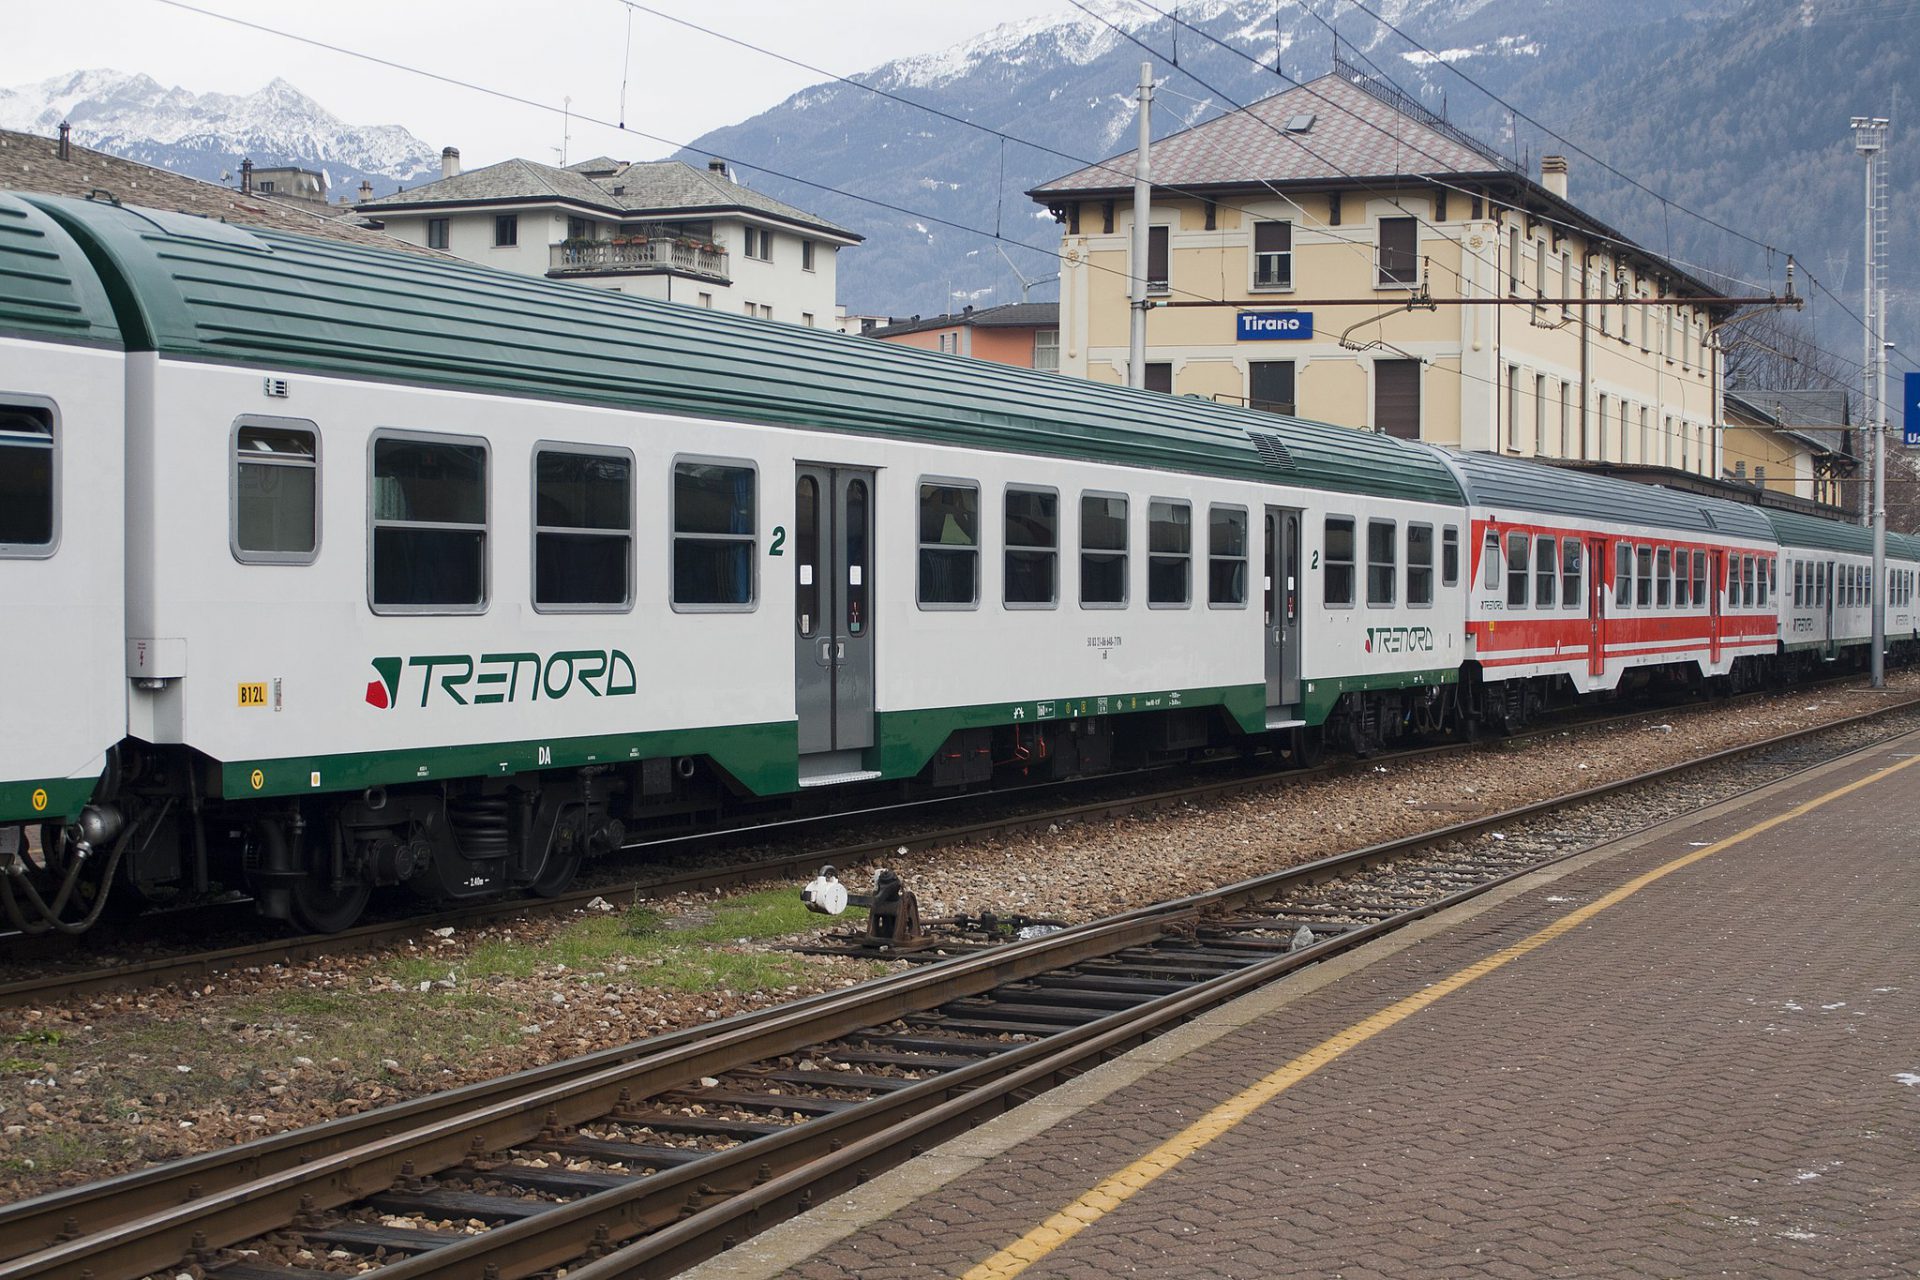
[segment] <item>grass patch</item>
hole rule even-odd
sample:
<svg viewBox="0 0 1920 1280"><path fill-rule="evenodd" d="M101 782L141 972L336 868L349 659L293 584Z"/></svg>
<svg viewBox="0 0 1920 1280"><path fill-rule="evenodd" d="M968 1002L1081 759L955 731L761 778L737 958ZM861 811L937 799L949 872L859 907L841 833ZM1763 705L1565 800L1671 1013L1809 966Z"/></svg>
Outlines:
<svg viewBox="0 0 1920 1280"><path fill-rule="evenodd" d="M710 909L680 917L668 917L654 907L642 906L578 920L537 944L489 938L461 959L421 956L400 961L388 972L398 982L411 985L445 979L451 971L459 984L502 978L525 978L558 965L579 974L635 973L645 984L680 991L741 990L790 985L805 979L808 962L799 956L723 950L729 944L790 936L817 929L822 918L808 911L791 889L771 889L718 901Z"/></svg>

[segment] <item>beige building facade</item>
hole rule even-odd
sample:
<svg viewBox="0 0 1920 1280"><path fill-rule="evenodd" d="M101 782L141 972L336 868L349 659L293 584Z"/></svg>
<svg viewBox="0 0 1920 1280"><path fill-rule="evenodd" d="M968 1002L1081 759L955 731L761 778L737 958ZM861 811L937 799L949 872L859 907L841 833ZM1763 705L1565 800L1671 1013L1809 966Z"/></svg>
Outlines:
<svg viewBox="0 0 1920 1280"><path fill-rule="evenodd" d="M1154 144L1148 264L1147 386L1474 450L1666 468L1717 478L1723 415L1714 329L1734 313L1707 285L1601 224L1568 200L1566 162L1550 156L1532 178L1416 104L1345 74L1327 76ZM1062 223L1061 371L1097 380L1123 383L1128 363L1132 153L1032 190Z"/></svg>

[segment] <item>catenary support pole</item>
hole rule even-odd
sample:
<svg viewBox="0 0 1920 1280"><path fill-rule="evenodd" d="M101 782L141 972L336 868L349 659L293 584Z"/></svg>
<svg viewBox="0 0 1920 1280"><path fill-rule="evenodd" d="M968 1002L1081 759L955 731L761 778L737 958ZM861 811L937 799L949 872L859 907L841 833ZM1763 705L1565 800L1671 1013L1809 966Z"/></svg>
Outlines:
<svg viewBox="0 0 1920 1280"><path fill-rule="evenodd" d="M1128 386L1144 389L1146 362L1146 321L1148 306L1148 275L1150 196L1150 104L1154 88L1151 63L1142 63L1138 94L1138 141L1133 201L1130 346L1127 376Z"/></svg>
<svg viewBox="0 0 1920 1280"><path fill-rule="evenodd" d="M1880 286L1881 221L1884 216L1884 199L1877 169L1883 164L1888 120L1884 118L1854 117L1851 122L1856 149L1865 159L1865 216L1864 303L1866 362L1863 372L1873 466L1870 517L1872 533L1870 673L1872 688L1883 688L1885 683L1886 517L1885 497L1886 431L1884 350L1882 344L1884 293Z"/></svg>

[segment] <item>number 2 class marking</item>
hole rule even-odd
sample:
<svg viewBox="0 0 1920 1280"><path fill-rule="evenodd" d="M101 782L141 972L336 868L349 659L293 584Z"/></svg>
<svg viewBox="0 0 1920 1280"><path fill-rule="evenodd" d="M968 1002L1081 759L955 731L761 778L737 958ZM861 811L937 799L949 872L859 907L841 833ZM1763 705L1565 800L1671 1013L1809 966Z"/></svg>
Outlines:
<svg viewBox="0 0 1920 1280"><path fill-rule="evenodd" d="M784 526L775 526L772 531L772 541L768 554L775 557L783 555L783 550L787 535Z"/></svg>
<svg viewBox="0 0 1920 1280"><path fill-rule="evenodd" d="M1314 550L1311 554L1310 567L1314 569L1319 568L1320 554L1318 550Z"/></svg>

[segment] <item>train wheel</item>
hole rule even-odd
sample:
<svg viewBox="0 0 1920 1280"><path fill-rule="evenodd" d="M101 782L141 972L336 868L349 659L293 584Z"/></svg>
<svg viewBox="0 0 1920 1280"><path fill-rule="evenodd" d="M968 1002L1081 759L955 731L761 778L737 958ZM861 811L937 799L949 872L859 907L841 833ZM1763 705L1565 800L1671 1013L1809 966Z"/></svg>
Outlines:
<svg viewBox="0 0 1920 1280"><path fill-rule="evenodd" d="M581 854L577 852L563 856L551 851L540 871L528 885L529 892L536 897L550 898L558 896L567 890L574 880L583 859Z"/></svg>
<svg viewBox="0 0 1920 1280"><path fill-rule="evenodd" d="M291 885L289 905L294 922L309 932L327 934L340 932L355 923L364 911L371 894L372 886L364 882L334 885L323 871L315 871Z"/></svg>
<svg viewBox="0 0 1920 1280"><path fill-rule="evenodd" d="M1325 759L1325 743L1323 727L1317 726L1298 726L1290 731L1291 736L1287 748L1290 762L1294 768L1306 769L1318 766Z"/></svg>

